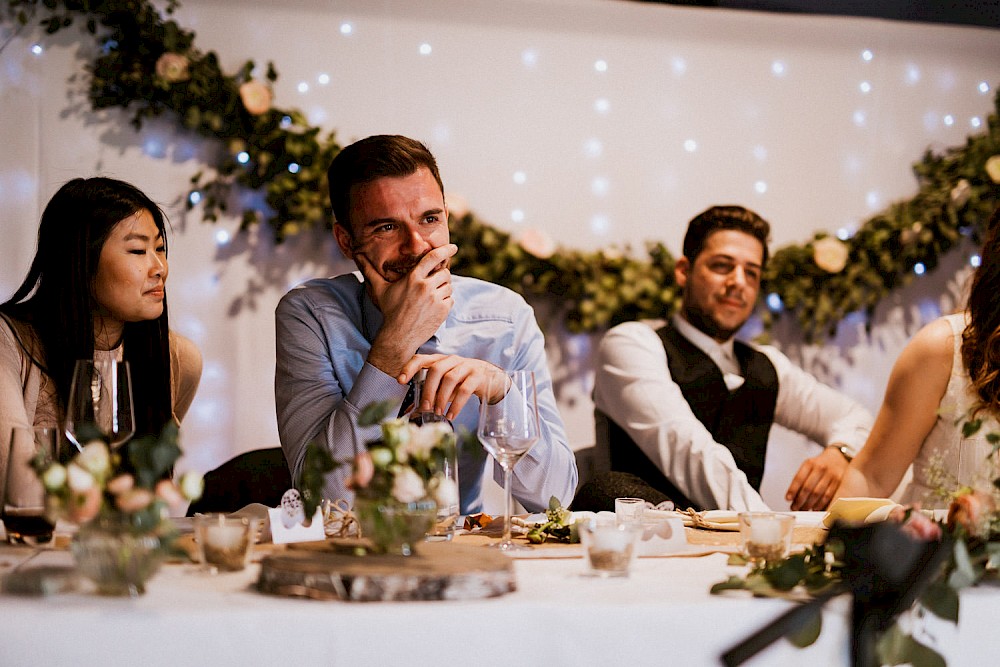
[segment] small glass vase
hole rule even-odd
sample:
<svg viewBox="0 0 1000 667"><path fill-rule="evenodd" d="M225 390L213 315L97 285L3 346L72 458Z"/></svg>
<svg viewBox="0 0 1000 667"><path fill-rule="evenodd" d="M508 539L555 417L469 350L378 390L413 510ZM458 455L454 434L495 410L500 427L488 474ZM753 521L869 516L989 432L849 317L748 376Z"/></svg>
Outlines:
<svg viewBox="0 0 1000 667"><path fill-rule="evenodd" d="M136 527L126 519L115 517L100 517L82 525L71 543L71 549L79 572L95 583L99 595L136 597L145 593L145 583L158 571L164 556L160 537L153 533Z"/></svg>
<svg viewBox="0 0 1000 667"><path fill-rule="evenodd" d="M403 503L390 499L369 499L358 497L355 501L355 512L361 528L362 536L372 542L375 552L408 556L415 554L419 543L423 542L426 534L433 528L436 519L437 505L432 499L426 499L409 503Z"/></svg>

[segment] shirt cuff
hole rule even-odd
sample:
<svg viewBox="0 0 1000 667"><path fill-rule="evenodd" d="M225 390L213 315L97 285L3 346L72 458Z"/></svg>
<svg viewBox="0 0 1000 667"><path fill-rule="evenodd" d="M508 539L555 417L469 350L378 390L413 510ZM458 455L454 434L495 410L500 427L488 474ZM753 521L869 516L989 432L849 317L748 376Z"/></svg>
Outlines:
<svg viewBox="0 0 1000 667"><path fill-rule="evenodd" d="M389 400L398 400L401 404L406 395L409 386L399 384L396 378L388 375L376 367L366 362L363 366L347 396L347 401L359 411L375 402Z"/></svg>

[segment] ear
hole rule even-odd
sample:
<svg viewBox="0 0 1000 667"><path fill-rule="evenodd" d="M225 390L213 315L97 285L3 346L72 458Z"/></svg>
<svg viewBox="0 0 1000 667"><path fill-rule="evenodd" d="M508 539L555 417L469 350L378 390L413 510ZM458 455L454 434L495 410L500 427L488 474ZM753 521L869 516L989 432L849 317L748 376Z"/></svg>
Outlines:
<svg viewBox="0 0 1000 667"><path fill-rule="evenodd" d="M674 272L676 284L681 288L685 288L691 266L690 262L687 257L681 256L676 262Z"/></svg>
<svg viewBox="0 0 1000 667"><path fill-rule="evenodd" d="M340 249L346 258L350 260L354 260L354 254L353 250L354 244L353 238L351 234L343 225L336 223L333 228L335 238Z"/></svg>

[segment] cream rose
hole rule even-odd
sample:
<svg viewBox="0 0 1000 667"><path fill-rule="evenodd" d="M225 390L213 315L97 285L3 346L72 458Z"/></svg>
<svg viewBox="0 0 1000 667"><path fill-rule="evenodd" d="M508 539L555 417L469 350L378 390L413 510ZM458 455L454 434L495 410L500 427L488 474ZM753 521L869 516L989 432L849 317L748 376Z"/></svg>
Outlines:
<svg viewBox="0 0 1000 667"><path fill-rule="evenodd" d="M432 496L439 507L447 507L459 504L459 490L455 481L442 475L440 475L435 478L433 485Z"/></svg>
<svg viewBox="0 0 1000 667"><path fill-rule="evenodd" d="M200 498L204 490L204 480L202 475L195 471L188 471L182 475L179 481L179 485L180 491L184 498L190 501Z"/></svg>
<svg viewBox="0 0 1000 667"><path fill-rule="evenodd" d="M532 255L541 259L546 259L550 257L555 253L556 245L553 239L546 232L536 229L527 229L519 236L518 243L525 251Z"/></svg>
<svg viewBox="0 0 1000 667"><path fill-rule="evenodd" d="M426 492L423 481L415 471L407 467L401 467L395 474L391 493L396 500L402 503L416 502L425 496Z"/></svg>
<svg viewBox="0 0 1000 667"><path fill-rule="evenodd" d="M950 198L951 202L955 208L960 209L969 201L972 191L969 181L965 179L961 179L952 189L950 193Z"/></svg>
<svg viewBox="0 0 1000 667"><path fill-rule="evenodd" d="M407 443L402 447L402 451L409 457L426 460L432 451L442 439L453 431L447 423L441 422L411 428L411 434Z"/></svg>
<svg viewBox="0 0 1000 667"><path fill-rule="evenodd" d="M159 57L155 65L156 75L165 81L171 83L175 83L185 81L190 78L189 67L189 61L185 56L171 52L166 52Z"/></svg>
<svg viewBox="0 0 1000 667"><path fill-rule="evenodd" d="M257 80L249 80L240 85L239 90L240 97L245 108L252 115L261 115L270 110L272 102L272 93L269 87Z"/></svg>
<svg viewBox="0 0 1000 667"><path fill-rule="evenodd" d="M848 248L843 242L834 237L825 237L818 240L813 243L813 259L817 266L828 273L838 273L843 270L846 265L849 253Z"/></svg>
<svg viewBox="0 0 1000 667"><path fill-rule="evenodd" d="M1000 183L1000 155L994 155L987 160L985 164L985 170L994 183Z"/></svg>
<svg viewBox="0 0 1000 667"><path fill-rule="evenodd" d="M98 440L94 440L85 445L76 459L76 463L91 474L95 478L102 480L106 478L110 473L110 454L106 445L102 442Z"/></svg>
<svg viewBox="0 0 1000 667"><path fill-rule="evenodd" d="M67 471L65 467L57 463L48 467L42 475L42 482L47 491L52 492L57 491L65 485L67 480Z"/></svg>
<svg viewBox="0 0 1000 667"><path fill-rule="evenodd" d="M85 492L97 486L94 476L87 470L75 463L72 463L67 466L67 485L72 492L79 493Z"/></svg>

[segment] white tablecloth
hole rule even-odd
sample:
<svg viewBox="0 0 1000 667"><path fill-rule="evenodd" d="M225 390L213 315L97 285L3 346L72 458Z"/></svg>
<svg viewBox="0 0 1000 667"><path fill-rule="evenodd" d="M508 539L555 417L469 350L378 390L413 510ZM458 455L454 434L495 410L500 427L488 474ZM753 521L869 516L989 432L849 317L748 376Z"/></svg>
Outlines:
<svg viewBox="0 0 1000 667"><path fill-rule="evenodd" d="M790 603L741 595L710 596L708 587L741 569L727 566L724 554L694 558L641 558L628 579L606 580L582 577L582 559L515 560L517 591L503 597L471 602L359 603L324 602L266 596L252 589L260 566L254 565L243 572L213 576L199 572L194 565L167 565L149 583L147 593L136 599L104 598L88 594L67 594L44 598L0 596L0 665L193 665L246 667L253 665L519 665L716 665L721 653L787 609ZM982 587L963 593L960 631L946 624L933 629L947 646L950 665L979 665L1000 654L1000 635L994 628L1000 590ZM828 605L820 640L806 650L796 649L782 639L748 665L848 665L848 604L842 597ZM0 572L9 571L31 551L0 545ZM30 565L71 563L68 552L49 551L32 558Z"/></svg>

